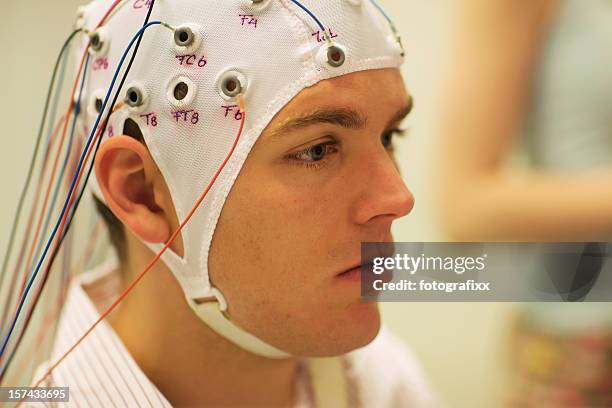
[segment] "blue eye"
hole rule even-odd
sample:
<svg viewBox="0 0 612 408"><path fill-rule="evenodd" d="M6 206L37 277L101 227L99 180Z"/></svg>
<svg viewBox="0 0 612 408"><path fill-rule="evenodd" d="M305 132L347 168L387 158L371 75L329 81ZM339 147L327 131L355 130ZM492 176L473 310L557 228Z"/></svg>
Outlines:
<svg viewBox="0 0 612 408"><path fill-rule="evenodd" d="M308 154L313 161L318 161L322 160L325 156L327 152L327 149L325 145L316 145L308 150Z"/></svg>
<svg viewBox="0 0 612 408"><path fill-rule="evenodd" d="M320 162L324 160L328 154L334 152L334 142L329 142L327 143L323 143L312 146L302 151L296 153L291 156L296 160L311 163L316 162Z"/></svg>

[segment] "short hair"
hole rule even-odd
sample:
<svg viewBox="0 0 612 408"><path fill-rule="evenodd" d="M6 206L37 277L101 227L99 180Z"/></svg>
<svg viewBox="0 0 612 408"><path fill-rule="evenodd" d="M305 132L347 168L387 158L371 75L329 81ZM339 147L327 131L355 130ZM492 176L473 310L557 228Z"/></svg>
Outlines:
<svg viewBox="0 0 612 408"><path fill-rule="evenodd" d="M127 254L125 228L123 224L108 207L104 202L94 195L93 198L97 211L107 228L110 237L111 243L117 254L120 262L124 262L127 258ZM133 120L129 118L125 120L123 128L123 134L131 137L146 145L142 132L137 123Z"/></svg>

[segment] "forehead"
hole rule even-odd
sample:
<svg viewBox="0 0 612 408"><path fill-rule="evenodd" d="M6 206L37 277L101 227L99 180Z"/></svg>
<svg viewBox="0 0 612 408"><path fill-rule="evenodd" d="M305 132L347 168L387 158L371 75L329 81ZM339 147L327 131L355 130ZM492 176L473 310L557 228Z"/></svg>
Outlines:
<svg viewBox="0 0 612 408"><path fill-rule="evenodd" d="M383 115L387 111L393 113L403 106L409 104L410 98L399 69L380 69L376 70L361 71L322 81L313 86L303 90L278 113L268 126L264 134L268 133L289 119L309 113L320 108L338 106L351 108L367 116Z"/></svg>

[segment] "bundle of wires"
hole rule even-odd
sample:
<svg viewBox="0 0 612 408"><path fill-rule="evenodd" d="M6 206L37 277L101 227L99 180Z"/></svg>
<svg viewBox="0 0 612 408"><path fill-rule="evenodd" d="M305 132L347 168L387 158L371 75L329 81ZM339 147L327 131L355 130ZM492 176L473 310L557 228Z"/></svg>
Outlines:
<svg viewBox="0 0 612 408"><path fill-rule="evenodd" d="M150 7L143 28L137 33L126 51L109 88L105 101L76 167L75 174L70 177L70 185L66 199L53 229L48 239L44 240L50 219L54 214L56 202L64 181L64 176L74 150L74 138L80 112L80 100L89 62L89 51L85 50L70 96L69 107L54 131L50 134L42 161L38 183L20 251L12 273L7 273L11 255L25 202L37 165L41 142L50 112L55 110L60 87L55 86L60 71L68 57L70 47L79 34L87 34L83 29L75 30L66 40L59 54L52 77L40 126L26 181L20 198L3 263L0 285L0 294L7 292L2 300L0 335L0 382L2 382L22 341L49 277L49 273L58 255L60 247L67 236L91 174L94 159L109 120L136 55L146 29L161 22L149 22L153 7ZM30 234L45 174L50 171L50 176L32 240ZM134 51L108 110L107 106L120 70L135 42ZM96 27L101 27L124 0L116 0ZM58 161L71 118L72 124L68 143L61 166ZM54 161L50 169L48 156L58 138L60 125L62 129ZM69 270L63 270L61 282L66 283ZM26 248L30 248L24 264L23 260ZM87 165L86 177L80 181ZM96 140L95 151L91 156L93 144ZM38 261L33 265L34 254ZM108 112L102 122L104 111ZM55 177L59 166L59 177ZM16 302L13 294L18 294ZM15 286L19 280L21 285Z"/></svg>

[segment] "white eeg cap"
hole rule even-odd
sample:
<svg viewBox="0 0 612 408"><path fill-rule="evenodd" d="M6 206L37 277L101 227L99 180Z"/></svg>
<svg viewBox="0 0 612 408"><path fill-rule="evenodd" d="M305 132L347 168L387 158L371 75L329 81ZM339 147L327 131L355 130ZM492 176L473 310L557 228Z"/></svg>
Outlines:
<svg viewBox="0 0 612 408"><path fill-rule="evenodd" d="M242 91L248 117L242 138L230 160L205 200L182 232L185 253L182 258L168 250L162 258L177 279L195 313L215 331L250 352L272 358L281 358L290 355L262 341L230 321L224 313L227 305L222 294L210 284L208 270L208 254L217 222L226 199L251 149L263 130L277 113L303 89L326 79L364 70L399 67L403 61L402 50L387 22L369 0L303 0L303 4L331 31L334 48L331 56L328 42L313 18L291 0L156 0L151 20L160 20L178 29L175 33L158 25L147 30L122 92L128 103L112 115L105 137L120 133L126 119L130 118L139 124L148 147L169 187L179 220L184 219L229 152L238 129L236 92ZM100 44L93 50L82 101L90 130L97 116L96 104L105 96L120 59L129 42L142 26L150 4L149 0L125 0L98 31ZM97 0L79 10L79 24L92 31L112 4L113 0ZM93 193L103 200L94 177L90 182ZM147 245L157 252L162 245ZM85 38L81 47L88 45Z"/></svg>

